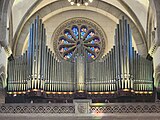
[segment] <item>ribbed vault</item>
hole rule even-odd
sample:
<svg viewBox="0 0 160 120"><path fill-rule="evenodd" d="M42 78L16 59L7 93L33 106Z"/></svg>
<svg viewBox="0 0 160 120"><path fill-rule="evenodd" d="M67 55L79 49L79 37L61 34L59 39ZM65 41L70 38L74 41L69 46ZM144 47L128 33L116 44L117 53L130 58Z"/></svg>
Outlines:
<svg viewBox="0 0 160 120"><path fill-rule="evenodd" d="M24 44L28 34L30 24L31 24L33 20L38 14L43 20L43 22L47 21L49 19L53 16L61 13L65 11L76 10L83 10L87 12L87 11L91 11L96 13L99 14L106 16L112 20L116 23L119 21L117 20L123 16L124 16L128 19L129 23L131 26L132 31L134 40L135 40L136 46L138 50L138 51L141 55L146 56L148 51L147 49L147 45L145 37L145 32L139 20L134 13L130 7L125 4L125 2L121 0L115 1L117 2L124 8L122 9L116 5L118 4L117 3L113 4L109 3L108 0L95 0L90 6L86 7L81 7L71 6L68 2L67 0L51 0L47 5L47 3L42 5L43 2L44 4L44 0L39 0L41 1L36 1L31 7L22 19L16 31L14 36L12 49L14 55L18 55L22 54L22 52L26 45ZM41 8L40 6L41 4Z"/></svg>

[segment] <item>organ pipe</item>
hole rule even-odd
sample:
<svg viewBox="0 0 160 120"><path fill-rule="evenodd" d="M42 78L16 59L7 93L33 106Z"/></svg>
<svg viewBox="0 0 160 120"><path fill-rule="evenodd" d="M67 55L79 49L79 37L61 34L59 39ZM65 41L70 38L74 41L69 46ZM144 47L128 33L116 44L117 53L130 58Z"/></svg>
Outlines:
<svg viewBox="0 0 160 120"><path fill-rule="evenodd" d="M8 61L8 92L24 92L29 93L33 91L40 91L52 93L63 92L74 92L78 91L95 92L107 92L109 93L119 91L117 92L125 91L129 92L131 91L136 93L138 92L153 91L152 66L153 68L152 62L144 58L137 53L132 46L132 36L130 27L126 19L122 18L117 25L117 27L115 30L115 43L112 49L102 58L98 59L89 64L87 57L88 57L86 52L85 56L79 55L75 58L75 62L68 62L64 60L59 60L57 56L51 50L46 44L46 31L42 22L42 21L38 16L31 25L29 35L28 45L28 49L25 53L18 57L16 57L12 60Z"/></svg>

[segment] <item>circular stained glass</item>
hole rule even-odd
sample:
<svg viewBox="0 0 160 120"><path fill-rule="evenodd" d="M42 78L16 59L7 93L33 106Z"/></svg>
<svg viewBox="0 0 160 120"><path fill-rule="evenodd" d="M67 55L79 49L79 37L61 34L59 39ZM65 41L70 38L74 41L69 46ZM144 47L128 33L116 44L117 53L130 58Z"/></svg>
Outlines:
<svg viewBox="0 0 160 120"><path fill-rule="evenodd" d="M66 60L74 62L74 61L78 55L84 56L89 62L91 62L96 59L100 57L102 55L104 48L104 33L100 27L94 22L90 20L83 18L73 18L75 19L71 19L63 23L57 28L53 38L54 40L54 48L56 52L60 58Z"/></svg>

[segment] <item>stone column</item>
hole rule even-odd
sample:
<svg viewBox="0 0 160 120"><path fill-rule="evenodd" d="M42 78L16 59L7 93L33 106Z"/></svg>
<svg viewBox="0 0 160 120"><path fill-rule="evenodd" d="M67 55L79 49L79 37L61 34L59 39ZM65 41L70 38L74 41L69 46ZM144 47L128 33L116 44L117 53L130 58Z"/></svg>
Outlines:
<svg viewBox="0 0 160 120"><path fill-rule="evenodd" d="M0 75L0 103L5 103L5 90L3 88L2 77Z"/></svg>
<svg viewBox="0 0 160 120"><path fill-rule="evenodd" d="M5 103L5 92L4 88L6 84L5 77L6 79L5 74L5 68L1 63L0 66L0 103ZM1 56L1 52L0 54ZM1 60L1 59L0 58L0 60Z"/></svg>
<svg viewBox="0 0 160 120"><path fill-rule="evenodd" d="M160 83L160 54L159 56L160 51L160 47L158 47L158 48L155 52L152 57L153 57L154 73L155 85L157 88L158 86L159 81Z"/></svg>
<svg viewBox="0 0 160 120"><path fill-rule="evenodd" d="M151 8L149 12L150 14L149 13L149 18L151 19L148 24L149 25L153 25L149 27L153 30L155 31L151 31L148 30L151 35L149 36L152 36L148 39L150 40L151 38L151 43L149 44L151 44L149 49L149 53L153 58L154 76L153 74L154 80L154 87L155 87L157 92L156 97L156 102L158 97L159 99L160 97L160 54L159 56L160 50L160 20L159 22L160 16L160 1L158 0L150 0L149 3L150 8ZM152 34L150 33L153 32Z"/></svg>
<svg viewBox="0 0 160 120"><path fill-rule="evenodd" d="M153 57L154 72L154 77L153 75L154 79L154 85L156 88L156 93L157 91L156 95L156 99L155 97L156 102L160 102L160 54L159 56L160 51L160 47L158 47L154 53L152 57Z"/></svg>

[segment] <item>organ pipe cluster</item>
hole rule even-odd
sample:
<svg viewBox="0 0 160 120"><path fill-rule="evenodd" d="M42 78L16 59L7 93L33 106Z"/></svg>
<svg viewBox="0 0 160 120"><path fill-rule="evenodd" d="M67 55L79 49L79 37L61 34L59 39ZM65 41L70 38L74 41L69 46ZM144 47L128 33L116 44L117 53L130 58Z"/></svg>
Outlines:
<svg viewBox="0 0 160 120"><path fill-rule="evenodd" d="M125 91L139 93L152 93L153 89L153 85L152 70L153 70L152 65L152 61L150 61L144 58L137 53L132 46L132 36L130 27L126 19L123 18L119 20L119 24L117 24L117 28L115 30L115 44L108 54L104 56L101 60L93 62L88 64L89 69L88 70L87 75L89 78L87 79L88 85L88 91L93 91L91 92L98 91L96 92L109 91L107 92L116 91Z"/></svg>
<svg viewBox="0 0 160 120"><path fill-rule="evenodd" d="M8 61L8 94L25 94L33 91L37 91L48 94L57 92L70 93L82 92L90 94L94 93L99 94L107 93L110 94L114 94L118 93L122 91L134 93L143 93L148 94L152 93L153 89L152 66L152 62L142 57L136 52L132 46L132 36L130 27L126 19L123 18L119 20L119 22L115 31L115 44L111 50L102 58L93 62L89 63L86 56L78 55L74 62L60 61L56 56L50 49L46 44L46 31L43 24L42 25L42 20L37 17L33 23L30 28L30 34L28 44L28 49L22 56L16 57L12 60Z"/></svg>
<svg viewBox="0 0 160 120"><path fill-rule="evenodd" d="M116 73L115 56L115 46L114 49L113 49L105 56L99 61L98 60L94 62L90 63L87 64L87 77L86 75L87 79L87 85L88 83L87 90L90 92L109 92L111 93L116 91L117 90L116 79Z"/></svg>
<svg viewBox="0 0 160 120"><path fill-rule="evenodd" d="M8 61L8 92L15 92L24 93L34 91L56 92L69 91L67 92L73 91L73 79L72 75L73 69L72 70L73 63L68 62L66 61L62 61L64 62L59 61L52 51L46 45L46 31L43 24L42 25L42 20L37 17L32 25L31 24L30 30L30 34L28 44L28 49L24 54L20 56L15 58L14 60Z"/></svg>

